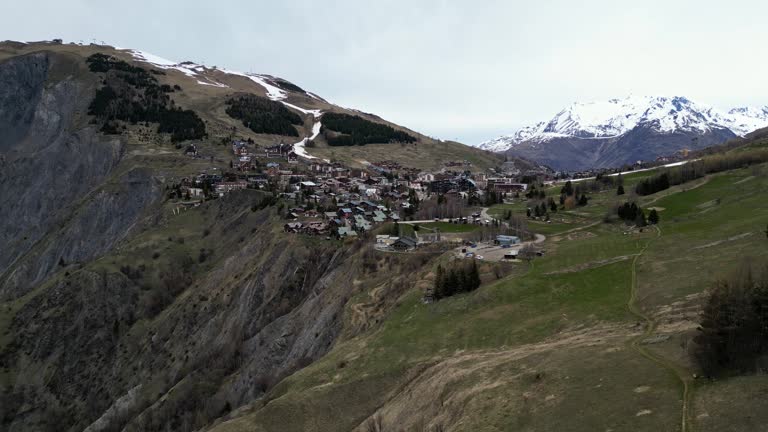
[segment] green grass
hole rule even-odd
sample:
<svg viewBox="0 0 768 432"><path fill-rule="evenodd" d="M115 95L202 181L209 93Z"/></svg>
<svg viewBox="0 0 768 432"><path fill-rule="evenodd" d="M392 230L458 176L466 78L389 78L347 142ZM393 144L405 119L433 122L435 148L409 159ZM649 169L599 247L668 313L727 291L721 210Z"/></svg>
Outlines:
<svg viewBox="0 0 768 432"><path fill-rule="evenodd" d="M768 219L768 179L745 169L716 175L641 199L641 204L661 208L660 238L651 228L634 232L621 223L596 225L567 234L560 233L600 222L613 205L627 199L609 191L593 194L588 206L553 214L553 224L529 221L531 230L548 234L546 257L535 259L529 269L471 292L424 305L421 291L409 290L379 327L352 339L339 342L325 358L283 381L273 393L273 402L221 430L297 430L352 429L383 404L393 407L399 403L388 398L402 390L419 392L420 386L402 387L440 361L458 361L465 356L510 353L510 360L495 364L464 360L440 381L446 387L426 387L436 394L414 393L408 403L419 404L422 399L443 401L443 412L460 412L461 423L447 423L457 430L673 430L679 426L679 384L671 374L626 348L636 320L627 312L632 264L636 255L648 244L645 254L637 260L638 305L655 316L667 306L695 302L689 295L704 292L722 272L736 267L745 254L768 260L768 243L763 232ZM710 420L696 420L703 430L738 430L759 424L751 419L733 423L719 419L729 415L721 399L750 385L750 378L740 378L721 385L697 384L694 408L697 415L709 410ZM604 335L583 345L576 344L515 357L514 353L560 337L565 332L611 325L623 327L618 336ZM677 362L689 362L682 342L691 335L681 332L665 349ZM504 210L525 211L525 202L492 207L491 214L501 214ZM650 174L646 172L624 176L628 185ZM532 371L546 371L542 382L531 381ZM615 336L611 350L599 345ZM427 406L421 408L427 417L433 415ZM739 403L746 407L756 394Z"/></svg>

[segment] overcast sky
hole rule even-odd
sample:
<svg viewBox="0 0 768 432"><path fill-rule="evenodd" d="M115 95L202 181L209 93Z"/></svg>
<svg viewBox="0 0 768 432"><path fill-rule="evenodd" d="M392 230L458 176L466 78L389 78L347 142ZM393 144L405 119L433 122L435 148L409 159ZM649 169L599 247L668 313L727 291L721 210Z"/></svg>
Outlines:
<svg viewBox="0 0 768 432"><path fill-rule="evenodd" d="M629 95L678 95L719 107L768 104L768 23L768 1L706 1L645 0L640 2L571 0L481 1L295 1L223 0L202 2L186 0L123 1L87 0L26 0L1 9L0 39L31 40L62 38L66 41L103 41L117 46L140 49L173 60L190 60L232 69L278 75L339 104L371 112L429 135L474 144L537 121L547 120L571 102L598 100Z"/></svg>

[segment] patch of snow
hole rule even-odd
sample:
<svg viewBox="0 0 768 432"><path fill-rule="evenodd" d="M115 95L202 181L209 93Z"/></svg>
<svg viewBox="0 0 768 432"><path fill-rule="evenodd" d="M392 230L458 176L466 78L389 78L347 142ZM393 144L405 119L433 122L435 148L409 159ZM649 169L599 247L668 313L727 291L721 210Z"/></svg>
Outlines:
<svg viewBox="0 0 768 432"><path fill-rule="evenodd" d="M313 125L312 134L309 140L314 140L319 135L321 128L321 123L322 122L318 121Z"/></svg>
<svg viewBox="0 0 768 432"><path fill-rule="evenodd" d="M266 80L269 78L263 75L251 74L245 74L248 78L262 86L266 90L268 98L274 101L281 101L287 98L285 91L276 86L271 84Z"/></svg>
<svg viewBox="0 0 768 432"><path fill-rule="evenodd" d="M206 67L192 62L175 62L143 51L132 49L117 49L130 53L136 60L148 63L158 68L166 70L176 70L181 72L187 76L192 78L196 78L198 84L224 88L229 88L225 84L217 82L202 74L206 71Z"/></svg>
<svg viewBox="0 0 768 432"><path fill-rule="evenodd" d="M206 82L198 80L197 79L197 83L201 85L211 86L215 87L224 88L230 88L227 85L213 81Z"/></svg>
<svg viewBox="0 0 768 432"><path fill-rule="evenodd" d="M318 119L313 125L312 134L309 138L305 138L298 142L293 145L293 151L301 157L308 159L317 159L317 157L310 155L306 150L306 145L307 141L316 139L319 134L321 127L321 123ZM315 117L317 119L319 115ZM329 163L326 159L325 161Z"/></svg>
<svg viewBox="0 0 768 432"><path fill-rule="evenodd" d="M293 104L283 101L281 101L284 105L290 108L292 108L305 114L309 114L313 115L314 118L317 119L321 116L322 112L322 111L318 109L314 110L310 110L302 108Z"/></svg>

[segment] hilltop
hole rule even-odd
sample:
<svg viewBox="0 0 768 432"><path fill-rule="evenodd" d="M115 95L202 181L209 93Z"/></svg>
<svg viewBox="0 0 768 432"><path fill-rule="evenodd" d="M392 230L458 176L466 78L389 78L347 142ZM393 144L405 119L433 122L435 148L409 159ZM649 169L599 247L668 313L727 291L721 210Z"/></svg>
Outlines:
<svg viewBox="0 0 768 432"><path fill-rule="evenodd" d="M207 125L207 138L202 144L226 140L234 136L252 139L257 145L291 144L298 143L302 148L306 138L312 141L312 149L302 153L309 157L338 161L351 166L359 167L382 160L392 160L419 169L436 169L451 161L469 161L481 170L496 166L504 160L496 155L454 142L436 140L366 112L337 106L317 95L283 79L265 74L249 74L187 61L179 62L169 60L139 50L121 49L106 45L85 45L44 42L33 43L3 42L0 46L0 60L44 52L64 58L83 60L92 54L101 53L160 73L154 75L161 84L182 89L171 94L176 105L196 112ZM279 103L300 116L301 122L295 125L296 133L280 134L255 132L225 112L227 99L240 94L253 94ZM322 113L336 113L359 117L373 123L387 126L411 136L413 140L391 145L380 142L371 142L363 146L332 146L328 144L325 133L320 133ZM136 131L129 131L129 141L145 141Z"/></svg>

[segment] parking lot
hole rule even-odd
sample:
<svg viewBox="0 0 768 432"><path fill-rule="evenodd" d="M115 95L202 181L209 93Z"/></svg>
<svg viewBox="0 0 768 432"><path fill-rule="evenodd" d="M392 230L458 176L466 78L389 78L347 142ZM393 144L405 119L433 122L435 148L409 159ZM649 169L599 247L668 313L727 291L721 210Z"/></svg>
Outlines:
<svg viewBox="0 0 768 432"><path fill-rule="evenodd" d="M455 251L457 258L473 258L491 262L512 261L503 259L505 254L511 251L516 251L522 248L522 244L506 248L496 245L491 242L481 242L476 244L476 247L466 246L462 246L455 249ZM468 257L467 254L472 254L472 256Z"/></svg>

